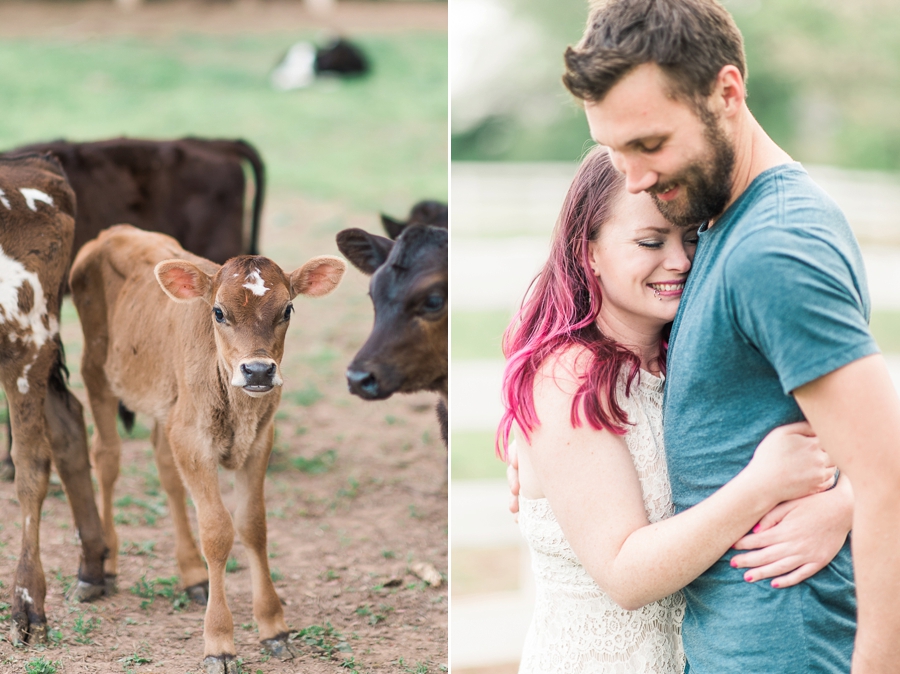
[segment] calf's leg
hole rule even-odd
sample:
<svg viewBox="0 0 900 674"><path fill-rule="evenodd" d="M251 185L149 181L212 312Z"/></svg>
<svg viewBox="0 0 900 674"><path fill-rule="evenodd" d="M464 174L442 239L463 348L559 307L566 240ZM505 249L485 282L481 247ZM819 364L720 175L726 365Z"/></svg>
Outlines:
<svg viewBox="0 0 900 674"><path fill-rule="evenodd" d="M47 636L46 617L44 607L46 588L39 547L39 535L41 508L47 493L51 460L51 451L44 414L44 397L46 393L46 379L41 380L39 372L32 373L31 384L25 394L19 391L15 374L3 372L3 382L9 401L14 432L12 454L17 470L15 484L22 517L22 544L12 592L12 621L10 639L14 644L45 643Z"/></svg>
<svg viewBox="0 0 900 674"><path fill-rule="evenodd" d="M284 618L283 608L273 585L268 564L266 515L264 496L264 481L272 439L270 432L267 447L251 455L244 466L235 473L238 502L235 518L238 532L249 554L253 602L253 614L258 626L261 642L272 655L288 660L296 655L288 642L289 631Z"/></svg>
<svg viewBox="0 0 900 674"><path fill-rule="evenodd" d="M218 465L208 457L215 455L210 450L205 457L192 451L180 437L187 435L169 427L167 431L169 444L178 466L195 504L199 524L201 547L208 564L209 582L209 594L204 623L204 668L207 674L236 674L238 670L233 634L233 619L225 598L225 567L234 542L234 528L231 516L222 501L218 480Z"/></svg>
<svg viewBox="0 0 900 674"><path fill-rule="evenodd" d="M117 572L118 540L113 518L113 500L115 483L118 477L121 453L121 440L119 436L116 422L119 401L110 389L103 368L101 360L92 348L90 340L86 336L84 353L82 363L82 374L88 393L89 401L94 420L94 435L91 445L91 458L99 485L100 509L104 536L109 552L104 564L106 581L111 591L115 588ZM101 355L105 358L105 351Z"/></svg>
<svg viewBox="0 0 900 674"><path fill-rule="evenodd" d="M89 601L106 593L103 563L108 552L91 482L90 466L82 405L66 387L60 373L56 370L52 375L45 403L45 412L54 462L65 489L82 546L82 556L78 572L78 581L71 589L69 598L76 601Z"/></svg>
<svg viewBox="0 0 900 674"><path fill-rule="evenodd" d="M186 491L164 432L157 423L154 427L152 437L155 457L161 483L167 494L169 507L175 528L176 540L176 556L182 583L193 601L206 605L209 591L209 576L192 533L186 506Z"/></svg>

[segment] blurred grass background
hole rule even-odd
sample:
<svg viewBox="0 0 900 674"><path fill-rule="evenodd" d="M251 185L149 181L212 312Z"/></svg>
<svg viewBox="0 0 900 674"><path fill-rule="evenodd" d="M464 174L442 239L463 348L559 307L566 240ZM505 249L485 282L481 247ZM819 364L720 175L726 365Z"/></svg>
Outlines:
<svg viewBox="0 0 900 674"><path fill-rule="evenodd" d="M0 149L57 138L79 141L125 136L167 139L187 135L246 139L257 147L266 161L270 189L297 192L308 198L341 201L360 210L386 210L402 216L418 198L447 199L447 34L425 31L354 37L373 64L370 76L353 80L320 81L305 91L277 92L269 86L267 75L292 43L319 35L298 33L270 36L214 36L187 33L157 38L17 39L0 41L0 97L4 111L0 119Z"/></svg>

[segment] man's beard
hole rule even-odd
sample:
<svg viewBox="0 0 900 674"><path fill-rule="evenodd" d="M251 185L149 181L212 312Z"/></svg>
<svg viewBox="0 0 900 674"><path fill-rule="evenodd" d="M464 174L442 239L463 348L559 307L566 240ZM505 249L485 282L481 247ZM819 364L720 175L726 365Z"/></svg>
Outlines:
<svg viewBox="0 0 900 674"><path fill-rule="evenodd" d="M651 189L650 193L659 212L672 224L679 227L696 226L717 217L722 214L731 197L733 180L732 175L735 160L734 149L719 126L717 120L709 113L700 114L705 126L705 137L711 148L711 155L689 165L678 175L662 184L658 184ZM683 199L676 198L672 201L661 201L657 195L667 191L677 185L682 188Z"/></svg>

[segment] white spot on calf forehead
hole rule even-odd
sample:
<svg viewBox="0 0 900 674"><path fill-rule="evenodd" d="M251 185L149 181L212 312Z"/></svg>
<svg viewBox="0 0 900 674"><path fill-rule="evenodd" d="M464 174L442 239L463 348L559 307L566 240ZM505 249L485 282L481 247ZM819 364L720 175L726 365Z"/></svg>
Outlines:
<svg viewBox="0 0 900 674"><path fill-rule="evenodd" d="M6 207L7 210L11 210L11 206L5 194L4 190L0 187L0 204Z"/></svg>
<svg viewBox="0 0 900 674"><path fill-rule="evenodd" d="M243 284L243 287L248 289L256 295L259 296L264 296L269 289L266 287L259 270L255 269L254 271L247 275L246 279L247 283Z"/></svg>
<svg viewBox="0 0 900 674"><path fill-rule="evenodd" d="M45 193L39 190L31 188L20 188L20 192L25 199L29 209L36 212L37 208L36 202L39 201L46 203L52 207L54 205L51 197Z"/></svg>
<svg viewBox="0 0 900 674"><path fill-rule="evenodd" d="M14 329L9 335L10 340L17 339L26 343L31 342L39 349L48 339L54 338L58 331L58 322L53 316L47 320L47 305L43 289L36 274L27 270L19 261L7 256L0 245L0 324L8 324ZM19 292L26 282L33 291L33 305L29 312L22 312L19 308Z"/></svg>

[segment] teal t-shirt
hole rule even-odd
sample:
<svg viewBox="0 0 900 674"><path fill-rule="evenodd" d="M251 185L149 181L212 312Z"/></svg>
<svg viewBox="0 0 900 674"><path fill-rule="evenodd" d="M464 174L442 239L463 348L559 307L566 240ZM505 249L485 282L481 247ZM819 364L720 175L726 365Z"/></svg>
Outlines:
<svg viewBox="0 0 900 674"><path fill-rule="evenodd" d="M797 163L791 163L762 172L711 229L702 229L693 267L670 336L664 416L665 444L676 512L683 510L710 496L749 463L756 446L772 428L804 418L790 391L878 350L867 326L870 307L861 253L842 212ZM849 673L856 623L856 605L849 542L832 563L812 578L792 588L772 589L767 581L750 584L729 563L733 550L686 588L687 610L683 633L690 674L760 673L796 674Z"/></svg>

